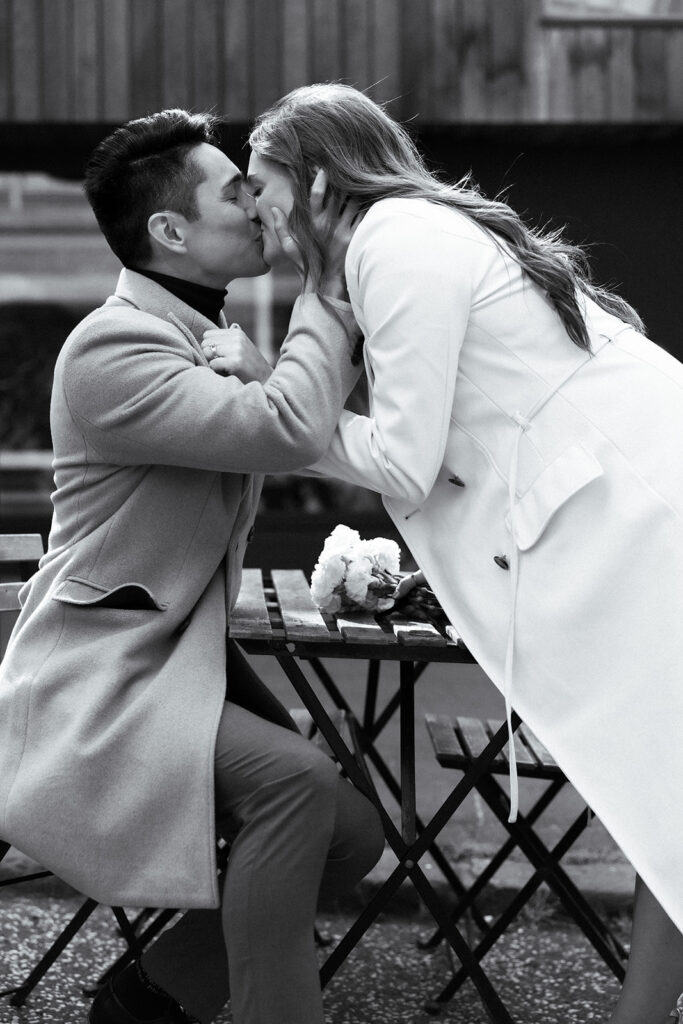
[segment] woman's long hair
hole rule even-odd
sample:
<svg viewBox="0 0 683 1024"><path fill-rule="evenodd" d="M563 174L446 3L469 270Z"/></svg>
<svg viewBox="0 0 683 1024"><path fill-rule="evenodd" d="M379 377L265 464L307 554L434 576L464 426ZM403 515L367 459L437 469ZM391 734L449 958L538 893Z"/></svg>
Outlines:
<svg viewBox="0 0 683 1024"><path fill-rule="evenodd" d="M562 240L561 230L545 231L529 228L507 203L484 198L468 175L453 185L443 183L429 171L407 132L362 92L343 84L320 84L301 87L287 94L258 118L249 140L253 151L288 168L293 178L294 204L290 219L291 232L302 248L305 275L319 290L324 275L323 242L315 237L309 209L309 190L318 168L326 170L331 190L338 199L353 199L365 210L379 200L392 197L423 198L461 211L495 237L504 240L514 257L535 284L545 292L558 313L572 342L590 352L589 336L576 292L584 292L606 310L642 331L644 326L635 310L620 297L592 284L587 258L581 249Z"/></svg>

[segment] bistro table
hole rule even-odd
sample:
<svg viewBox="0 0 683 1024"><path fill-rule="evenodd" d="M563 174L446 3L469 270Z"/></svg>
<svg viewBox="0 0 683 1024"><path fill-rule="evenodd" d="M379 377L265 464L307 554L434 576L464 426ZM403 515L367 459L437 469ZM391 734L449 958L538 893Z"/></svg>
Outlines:
<svg viewBox="0 0 683 1024"><path fill-rule="evenodd" d="M350 780L374 801L382 818L386 838L399 863L325 961L321 969L321 981L324 986L384 908L403 881L408 877L474 984L494 1024L513 1024L511 1017L476 956L455 924L420 866L420 860L428 850L458 895L464 890L462 884L435 842L439 833L508 741L507 728L501 726L428 823L422 822L416 808L414 686L429 663L473 663L474 659L464 646L427 623L379 620L368 614L323 616L313 603L304 573L300 570L274 570L245 569L241 589L229 623L228 635L248 653L275 657ZM361 722L357 722L324 661L335 658L365 660L368 664L365 705ZM375 746L375 739L398 709L400 722L400 779L395 779ZM351 746L345 741L302 670L302 660L311 667L338 708L347 713ZM399 689L380 712L377 708L379 670L382 662L399 662ZM401 823L400 831L378 796L366 764L371 764L400 803ZM513 725L516 729L519 719L514 715Z"/></svg>

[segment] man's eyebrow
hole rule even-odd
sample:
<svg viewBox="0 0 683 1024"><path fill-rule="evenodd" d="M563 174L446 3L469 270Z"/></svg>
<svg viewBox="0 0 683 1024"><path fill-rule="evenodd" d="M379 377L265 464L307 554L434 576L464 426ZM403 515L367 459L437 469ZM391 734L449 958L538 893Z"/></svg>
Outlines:
<svg viewBox="0 0 683 1024"><path fill-rule="evenodd" d="M228 180L224 184L222 187L222 191L225 191L239 183L243 180L242 173L238 171Z"/></svg>

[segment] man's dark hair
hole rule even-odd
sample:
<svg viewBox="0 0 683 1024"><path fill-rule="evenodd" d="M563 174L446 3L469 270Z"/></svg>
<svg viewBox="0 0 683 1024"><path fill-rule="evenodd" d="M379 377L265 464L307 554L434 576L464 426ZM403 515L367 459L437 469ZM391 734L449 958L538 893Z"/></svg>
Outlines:
<svg viewBox="0 0 683 1024"><path fill-rule="evenodd" d="M151 259L152 253L147 226L148 218L157 211L170 209L193 221L199 216L195 193L204 176L192 155L192 149L203 142L218 146L217 133L218 119L206 113L190 113L181 109L168 109L143 118L130 121L117 129L96 147L86 166L84 188L101 230L115 255L128 267L143 265Z"/></svg>

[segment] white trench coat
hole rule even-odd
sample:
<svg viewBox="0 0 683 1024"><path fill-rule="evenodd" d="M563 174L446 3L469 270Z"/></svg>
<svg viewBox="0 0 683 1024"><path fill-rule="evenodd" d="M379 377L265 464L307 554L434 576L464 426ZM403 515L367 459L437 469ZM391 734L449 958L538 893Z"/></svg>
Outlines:
<svg viewBox="0 0 683 1024"><path fill-rule="evenodd" d="M364 356L371 394L368 417L344 411L329 451L312 469L381 492L388 511L446 611L481 666L546 745L680 929L683 923L683 822L680 794L683 777L683 458L683 365L589 299L584 303L593 354L573 345L545 294L527 278L501 244L461 213L422 200L388 199L373 205L350 243L346 266L351 305L366 338Z"/></svg>

